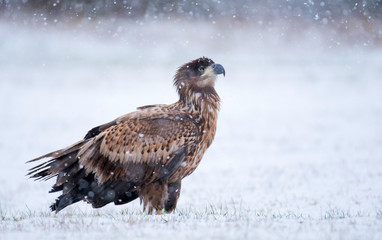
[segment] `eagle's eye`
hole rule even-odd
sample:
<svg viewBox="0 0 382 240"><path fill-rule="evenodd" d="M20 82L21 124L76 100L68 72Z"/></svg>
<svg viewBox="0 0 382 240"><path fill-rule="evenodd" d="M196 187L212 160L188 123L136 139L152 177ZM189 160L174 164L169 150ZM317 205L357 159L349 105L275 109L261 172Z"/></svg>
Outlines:
<svg viewBox="0 0 382 240"><path fill-rule="evenodd" d="M201 65L198 69L198 71L202 73L203 72L205 68L202 66Z"/></svg>

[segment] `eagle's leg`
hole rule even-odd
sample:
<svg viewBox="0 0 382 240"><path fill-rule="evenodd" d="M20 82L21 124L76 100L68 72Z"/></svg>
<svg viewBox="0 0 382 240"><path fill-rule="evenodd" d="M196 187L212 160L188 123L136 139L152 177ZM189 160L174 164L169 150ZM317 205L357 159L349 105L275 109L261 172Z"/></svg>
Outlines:
<svg viewBox="0 0 382 240"><path fill-rule="evenodd" d="M147 208L148 214L152 214L155 208L156 215L157 214L162 214L165 203L167 201L168 195L168 191L167 182L158 181L153 183L143 186L140 192L141 202L143 202L143 204L144 212Z"/></svg>
<svg viewBox="0 0 382 240"><path fill-rule="evenodd" d="M178 199L180 195L181 185L181 179L180 179L175 182L171 183L168 184L168 198L165 204L165 210L167 213L171 213L176 207Z"/></svg>

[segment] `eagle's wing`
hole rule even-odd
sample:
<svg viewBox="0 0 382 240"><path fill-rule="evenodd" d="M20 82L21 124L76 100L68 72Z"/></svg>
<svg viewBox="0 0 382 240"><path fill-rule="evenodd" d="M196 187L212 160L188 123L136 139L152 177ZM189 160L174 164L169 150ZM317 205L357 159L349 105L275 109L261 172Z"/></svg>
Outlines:
<svg viewBox="0 0 382 240"><path fill-rule="evenodd" d="M197 144L196 141L198 132L195 124L189 119L170 116L167 114L153 116L141 116L137 118L130 118L120 119L117 124L107 128L94 137L88 140L81 148L77 155L80 165L84 167L87 173L93 173L100 183L110 180L139 181L154 181L171 175L179 166L184 159L187 152ZM152 173L148 172L152 169Z"/></svg>
<svg viewBox="0 0 382 240"><path fill-rule="evenodd" d="M50 208L57 212L75 202L85 199L95 207L101 207L110 202L122 204L133 200L139 196L135 189L141 185L150 183L159 180L165 180L169 177L180 167L187 166L182 164L187 154L195 148L198 134L197 127L190 118L176 116L171 113L156 111L139 111L121 117L109 123L97 127L90 130L84 139L69 147L53 152L32 160L36 161L48 157L52 158L30 169L28 174L33 178L46 180L53 177L57 177L51 192L62 191L62 194Z"/></svg>

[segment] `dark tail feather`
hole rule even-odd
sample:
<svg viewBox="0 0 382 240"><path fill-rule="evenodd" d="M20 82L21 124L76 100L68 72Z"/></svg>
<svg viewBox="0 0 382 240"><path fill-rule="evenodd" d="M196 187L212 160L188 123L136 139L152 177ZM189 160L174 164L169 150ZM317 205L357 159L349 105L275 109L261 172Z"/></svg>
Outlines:
<svg viewBox="0 0 382 240"><path fill-rule="evenodd" d="M77 195L73 195L72 193L68 193L60 196L55 200L57 201L50 206L51 211L55 211L57 213L66 207L83 199L83 196Z"/></svg>
<svg viewBox="0 0 382 240"><path fill-rule="evenodd" d="M117 205L124 204L132 201L139 197L138 191L133 191L135 185L131 182L115 181L111 182L109 181L99 185L93 174L85 176L84 175L85 170L80 170L84 173L80 173L78 175L67 182L59 186L54 186L51 192L63 190L63 195L59 196L55 203L51 204L51 210L57 213L66 207L79 201L83 200L88 202L95 208L99 208L113 202Z"/></svg>
<svg viewBox="0 0 382 240"><path fill-rule="evenodd" d="M128 203L138 198L139 197L139 193L136 191L132 191L134 192L125 192L117 196L117 197L114 201L115 205L120 205Z"/></svg>
<svg viewBox="0 0 382 240"><path fill-rule="evenodd" d="M92 189L94 193L94 197L90 198L89 196L88 200L94 208L99 208L104 206L112 202L116 205L120 205L125 204L134 200L139 197L139 193L137 191L133 191L135 184L131 182L117 181L115 182L107 182L103 184Z"/></svg>
<svg viewBox="0 0 382 240"><path fill-rule="evenodd" d="M27 163L36 161L41 159L50 157L51 159L36 166L28 170L27 176L29 176L38 180L47 180L58 175L58 173L63 172L67 172L77 161L78 163L77 154L81 147L86 141L81 141L67 148L52 152L42 156L29 161Z"/></svg>

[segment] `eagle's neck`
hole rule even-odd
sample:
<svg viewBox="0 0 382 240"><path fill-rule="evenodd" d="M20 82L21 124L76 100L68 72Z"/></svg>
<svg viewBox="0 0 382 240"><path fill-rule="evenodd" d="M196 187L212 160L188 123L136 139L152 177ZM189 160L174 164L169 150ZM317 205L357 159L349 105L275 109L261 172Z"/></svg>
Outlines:
<svg viewBox="0 0 382 240"><path fill-rule="evenodd" d="M182 101L185 107L194 119L194 121L198 124L200 133L202 137L202 141L206 143L207 147L211 144L214 138L216 130L217 121L218 113L220 106L220 99L214 88L212 88L205 91L199 91L201 92L194 91L190 91L183 99L179 100Z"/></svg>

